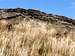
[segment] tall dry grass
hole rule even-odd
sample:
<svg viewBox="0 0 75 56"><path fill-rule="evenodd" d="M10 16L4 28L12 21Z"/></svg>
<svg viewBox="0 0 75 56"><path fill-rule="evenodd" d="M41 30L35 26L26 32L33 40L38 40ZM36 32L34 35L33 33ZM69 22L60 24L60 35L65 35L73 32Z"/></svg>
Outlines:
<svg viewBox="0 0 75 56"><path fill-rule="evenodd" d="M33 20L27 21L24 20L22 21L18 24L13 25L11 30L9 32L7 28L6 30L6 27L4 28L3 24L0 29L0 56L75 56L75 39L74 30L68 31L67 29L58 27L59 28L57 28L51 24L45 22Z"/></svg>

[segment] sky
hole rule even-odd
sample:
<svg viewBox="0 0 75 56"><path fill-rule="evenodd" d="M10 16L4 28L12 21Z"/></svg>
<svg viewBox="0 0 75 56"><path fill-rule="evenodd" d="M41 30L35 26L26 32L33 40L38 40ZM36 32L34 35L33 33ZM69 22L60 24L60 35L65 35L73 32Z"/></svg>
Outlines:
<svg viewBox="0 0 75 56"><path fill-rule="evenodd" d="M75 0L0 0L0 8L19 8L17 7L21 8L30 9L34 9L42 11L47 13L51 13L55 15L60 15L69 17L75 19Z"/></svg>

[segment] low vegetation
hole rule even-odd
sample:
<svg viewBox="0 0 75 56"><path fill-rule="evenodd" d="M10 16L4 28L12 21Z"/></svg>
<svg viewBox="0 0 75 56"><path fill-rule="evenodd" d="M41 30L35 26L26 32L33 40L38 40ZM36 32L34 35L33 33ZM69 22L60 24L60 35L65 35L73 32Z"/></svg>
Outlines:
<svg viewBox="0 0 75 56"><path fill-rule="evenodd" d="M75 54L74 55L75 51L75 39L74 41L75 37L74 39L75 36L73 32L71 31L68 32L67 29L61 28L57 27L59 28L57 28L54 26L50 24L44 23L46 22L40 22L42 21L37 22L34 20L35 21L31 20L27 22L25 21L23 21L18 24L13 25L13 28L9 31L5 29L2 29L5 27L2 27L1 31L0 29L0 55L3 56L74 56Z"/></svg>
<svg viewBox="0 0 75 56"><path fill-rule="evenodd" d="M0 20L0 56L75 56L75 29L68 29L69 27L68 28L62 27L63 26L59 24L59 25L54 24L50 23L40 20L31 19L30 17L26 17L22 19L23 20L19 22L14 24L15 23L11 23L11 20Z"/></svg>

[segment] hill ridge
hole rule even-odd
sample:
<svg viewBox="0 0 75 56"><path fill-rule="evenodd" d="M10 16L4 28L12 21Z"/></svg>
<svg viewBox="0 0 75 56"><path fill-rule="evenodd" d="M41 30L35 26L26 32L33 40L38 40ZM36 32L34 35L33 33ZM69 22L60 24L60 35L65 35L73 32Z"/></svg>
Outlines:
<svg viewBox="0 0 75 56"><path fill-rule="evenodd" d="M14 9L10 8L9 9L0 9L0 20L6 19L5 20L11 20L11 19L17 20L17 17L21 17L21 18L24 18L28 16L30 19L34 19L34 20L40 20L40 21L48 22L48 23L56 24L59 25L60 24L60 25L71 26L71 28L74 28L75 27L75 20L64 16L60 16L60 15L53 15L53 14L48 14L44 12L42 12L38 10L35 10L35 9L23 9L23 8L14 8ZM73 27L74 26L74 27Z"/></svg>

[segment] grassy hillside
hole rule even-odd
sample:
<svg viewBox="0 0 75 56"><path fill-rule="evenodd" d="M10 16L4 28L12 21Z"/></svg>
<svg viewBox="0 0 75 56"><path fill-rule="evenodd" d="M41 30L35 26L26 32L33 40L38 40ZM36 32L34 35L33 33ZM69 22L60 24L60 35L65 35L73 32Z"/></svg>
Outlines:
<svg viewBox="0 0 75 56"><path fill-rule="evenodd" d="M12 20L14 19L9 20L3 19L0 20L0 56L75 56L75 29L73 27L72 27L73 26L75 25L70 24L70 23L65 22L65 24L69 24L72 25L72 26L71 26L72 28L68 27L63 27L66 26L58 23L51 23L52 21L50 23L42 20L39 20L35 18L33 19L29 16L25 16L25 18L20 17L16 18L18 20ZM54 20L53 22L55 22Z"/></svg>

